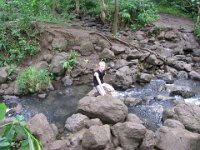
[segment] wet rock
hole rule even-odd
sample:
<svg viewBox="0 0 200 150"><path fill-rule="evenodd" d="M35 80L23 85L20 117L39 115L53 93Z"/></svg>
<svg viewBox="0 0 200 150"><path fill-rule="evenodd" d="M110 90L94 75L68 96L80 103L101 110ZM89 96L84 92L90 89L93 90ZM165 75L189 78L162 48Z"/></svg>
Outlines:
<svg viewBox="0 0 200 150"><path fill-rule="evenodd" d="M111 137L111 133L109 125L104 125L102 126L93 126L88 129L84 134L83 137L82 146L87 149L90 150L96 150L100 149L98 150L110 149L114 146L112 146Z"/></svg>
<svg viewBox="0 0 200 150"><path fill-rule="evenodd" d="M124 104L125 103L127 105L133 107L131 106L135 106L140 103L141 103L141 99L137 99L133 97L129 97L125 98Z"/></svg>
<svg viewBox="0 0 200 150"><path fill-rule="evenodd" d="M188 79L188 73L185 71L179 71L177 77L179 79Z"/></svg>
<svg viewBox="0 0 200 150"><path fill-rule="evenodd" d="M146 128L143 125L135 123L129 122L126 122L122 123L118 123L113 126L112 127L111 129L114 136L119 142L122 148L126 150L133 150L137 148L142 140L145 136L146 132Z"/></svg>
<svg viewBox="0 0 200 150"><path fill-rule="evenodd" d="M156 131L156 135L157 141L156 147L159 149L168 150L198 150L200 146L199 140L200 138L200 134L190 132L184 129L180 128L171 128L164 126L162 127Z"/></svg>
<svg viewBox="0 0 200 150"><path fill-rule="evenodd" d="M174 81L175 80L172 74L173 73L167 72L169 73L165 73L157 75L156 75L158 79L162 79L163 80L168 84L172 84Z"/></svg>
<svg viewBox="0 0 200 150"><path fill-rule="evenodd" d="M170 95L180 95L185 98L187 98L191 97L195 95L191 88L190 87L182 86L171 84L167 84L167 89L170 93Z"/></svg>
<svg viewBox="0 0 200 150"><path fill-rule="evenodd" d="M45 93L43 94L38 94L38 97L41 99L45 99L47 96L47 94Z"/></svg>
<svg viewBox="0 0 200 150"><path fill-rule="evenodd" d="M65 124L65 128L69 131L71 132L75 132L79 131L85 127L86 121L90 120L89 119L88 117L79 113L78 114L74 114L66 120Z"/></svg>
<svg viewBox="0 0 200 150"><path fill-rule="evenodd" d="M36 137L41 141L44 146L48 146L48 144L56 139L56 133L55 135L54 131L51 126L47 120L46 115L45 117L42 113L36 115L28 121L27 126Z"/></svg>
<svg viewBox="0 0 200 150"><path fill-rule="evenodd" d="M94 118L98 118L102 120L103 122L108 123L112 123L123 122L125 119L128 113L128 109L122 101L121 103L121 100L114 98L113 97L109 95L104 95L106 96L91 97L87 96L79 100L78 107L78 112L80 112L87 115L88 116Z"/></svg>

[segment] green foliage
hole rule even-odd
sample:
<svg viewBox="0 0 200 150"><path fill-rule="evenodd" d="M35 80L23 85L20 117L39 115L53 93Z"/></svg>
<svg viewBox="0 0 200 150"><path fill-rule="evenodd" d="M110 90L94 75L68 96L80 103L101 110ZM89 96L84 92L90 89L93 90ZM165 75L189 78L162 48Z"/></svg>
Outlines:
<svg viewBox="0 0 200 150"><path fill-rule="evenodd" d="M41 142L33 136L33 135L29 129L24 126L26 126L26 122L24 121L24 117L20 115L18 115L11 123L3 124L4 125L0 126L0 129L3 129L1 133L0 134L0 149L3 150L17 149L30 150L41 150ZM0 103L0 111L1 109L0 118L0 123L2 120L5 116L6 110L6 106L4 103ZM20 140L17 138L20 136L24 137Z"/></svg>
<svg viewBox="0 0 200 150"><path fill-rule="evenodd" d="M17 77L17 83L19 88L19 92L23 94L38 92L42 91L47 89L50 81L50 76L48 71L43 69L37 69L33 67L30 67L26 69Z"/></svg>
<svg viewBox="0 0 200 150"><path fill-rule="evenodd" d="M195 17L198 11L198 7L200 6L200 1L198 0L175 0L177 1L171 0L160 0L162 1L153 0L157 3L158 3L159 6L158 7L161 12L166 11L165 9L162 9L162 7L169 9L170 7L173 8L172 11L177 10L179 12L181 11L183 13L188 13L191 17L191 15ZM161 9L159 8L160 6L161 8ZM181 14L180 12L179 15ZM173 14L175 14L174 12Z"/></svg>
<svg viewBox="0 0 200 150"><path fill-rule="evenodd" d="M0 103L0 111L1 109L0 117L0 121L4 119L6 112L6 105L4 103Z"/></svg>
<svg viewBox="0 0 200 150"><path fill-rule="evenodd" d="M133 28L137 28L140 26L144 26L153 21L157 19L158 19L158 17L157 12L153 3L149 0L139 0L141 1L135 0L122 0L124 1L119 1L119 10L120 24L123 26L127 25L131 25L135 27ZM113 16L114 12L114 1L110 1L109 6L109 16L112 16ZM112 19L114 18L110 17L111 21L114 20Z"/></svg>
<svg viewBox="0 0 200 150"><path fill-rule="evenodd" d="M71 51L67 60L63 62L63 68L67 70L70 70L74 68L78 63L77 59L77 55L76 51Z"/></svg>

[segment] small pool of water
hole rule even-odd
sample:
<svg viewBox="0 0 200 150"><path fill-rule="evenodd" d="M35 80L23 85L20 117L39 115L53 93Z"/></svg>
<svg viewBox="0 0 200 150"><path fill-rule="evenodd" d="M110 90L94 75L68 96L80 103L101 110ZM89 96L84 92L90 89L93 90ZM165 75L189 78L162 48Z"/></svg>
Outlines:
<svg viewBox="0 0 200 150"><path fill-rule="evenodd" d="M48 96L44 99L40 99L36 94L34 95L21 97L20 99L10 100L6 100L7 105L12 107L13 103L14 105L19 104L23 108L14 115L21 114L24 116L26 120L28 120L36 114L41 113L43 113L47 118L50 123L57 123L64 124L64 123L69 116L76 112L77 105L79 100L87 94L93 87L89 85L78 85L80 86L75 86L64 88L66 89L52 91L48 93Z"/></svg>

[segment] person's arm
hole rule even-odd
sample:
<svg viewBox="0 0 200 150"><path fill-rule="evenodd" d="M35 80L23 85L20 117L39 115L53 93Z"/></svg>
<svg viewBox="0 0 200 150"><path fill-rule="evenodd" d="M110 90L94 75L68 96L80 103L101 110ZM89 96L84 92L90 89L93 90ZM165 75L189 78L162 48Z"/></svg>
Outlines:
<svg viewBox="0 0 200 150"><path fill-rule="evenodd" d="M96 77L97 81L100 86L103 93L106 94L106 93L103 87L100 79L99 80L99 76L97 72L95 72L94 76Z"/></svg>

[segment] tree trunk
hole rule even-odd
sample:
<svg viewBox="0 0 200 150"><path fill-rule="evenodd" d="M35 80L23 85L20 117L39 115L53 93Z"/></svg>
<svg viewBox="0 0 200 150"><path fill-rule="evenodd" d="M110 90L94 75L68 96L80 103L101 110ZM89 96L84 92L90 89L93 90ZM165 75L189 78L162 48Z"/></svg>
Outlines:
<svg viewBox="0 0 200 150"><path fill-rule="evenodd" d="M198 12L197 23L199 23L200 21L200 4L198 7Z"/></svg>
<svg viewBox="0 0 200 150"><path fill-rule="evenodd" d="M56 0L53 0L52 3L52 11L55 16L56 14Z"/></svg>
<svg viewBox="0 0 200 150"><path fill-rule="evenodd" d="M76 2L76 13L79 14L80 12L80 1L79 0L75 0Z"/></svg>
<svg viewBox="0 0 200 150"><path fill-rule="evenodd" d="M115 37L116 35L118 30L118 26L119 16L118 17L119 11L118 4L118 0L115 0L115 9L114 20L112 32L114 35Z"/></svg>
<svg viewBox="0 0 200 150"><path fill-rule="evenodd" d="M100 18L103 23L106 23L106 6L104 0L99 0L101 10L100 14Z"/></svg>

